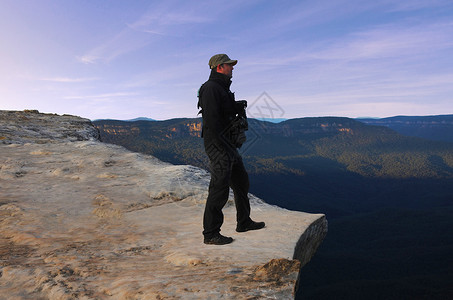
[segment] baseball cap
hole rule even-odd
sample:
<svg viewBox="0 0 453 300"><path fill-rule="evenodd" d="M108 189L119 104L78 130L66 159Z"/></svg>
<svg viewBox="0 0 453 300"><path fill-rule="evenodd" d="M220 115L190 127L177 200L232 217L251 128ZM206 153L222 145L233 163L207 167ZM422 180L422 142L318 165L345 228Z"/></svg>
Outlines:
<svg viewBox="0 0 453 300"><path fill-rule="evenodd" d="M209 63L210 69L213 69L217 67L218 65L226 63L230 64L234 65L233 66L237 64L237 60L232 60L225 54L216 54L210 58Z"/></svg>

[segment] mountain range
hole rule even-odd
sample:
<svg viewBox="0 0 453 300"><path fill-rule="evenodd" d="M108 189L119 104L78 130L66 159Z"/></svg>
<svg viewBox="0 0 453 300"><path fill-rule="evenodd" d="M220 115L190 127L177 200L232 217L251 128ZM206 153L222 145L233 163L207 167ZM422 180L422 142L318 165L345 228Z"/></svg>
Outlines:
<svg viewBox="0 0 453 300"><path fill-rule="evenodd" d="M445 141L453 142L453 115L439 115L435 116L397 116L393 117L376 119L370 118L366 118L356 119L366 124L372 125L385 126L405 135L425 138L430 140Z"/></svg>
<svg viewBox="0 0 453 300"><path fill-rule="evenodd" d="M299 118L275 123L250 119L246 142L240 150L250 177L252 193L269 203L289 209L317 213L325 213L329 222L329 233L316 255L300 274L303 285L300 289L308 299L447 299L453 297L453 260L450 255L453 249L453 236L448 228L453 228L453 143L449 142L453 124L448 121L451 116L427 117L399 117L384 119L355 119L337 117ZM118 144L134 151L150 154L174 164L188 164L209 169L200 134L201 118L147 122L143 121L131 122L104 120L94 122L104 142ZM423 138L427 134L434 139Z"/></svg>

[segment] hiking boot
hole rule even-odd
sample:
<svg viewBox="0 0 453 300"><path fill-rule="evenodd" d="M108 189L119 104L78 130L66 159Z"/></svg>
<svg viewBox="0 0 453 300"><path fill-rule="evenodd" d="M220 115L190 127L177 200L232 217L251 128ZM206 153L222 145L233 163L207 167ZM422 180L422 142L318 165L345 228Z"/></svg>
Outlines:
<svg viewBox="0 0 453 300"><path fill-rule="evenodd" d="M265 223L263 222L256 222L252 221L245 226L239 226L239 224L236 228L236 231L239 232L244 232L252 230L257 230L261 229L265 227Z"/></svg>
<svg viewBox="0 0 453 300"><path fill-rule="evenodd" d="M205 237L204 240L204 242L205 244L220 245L228 244L233 242L233 238L224 236L219 233L210 238Z"/></svg>

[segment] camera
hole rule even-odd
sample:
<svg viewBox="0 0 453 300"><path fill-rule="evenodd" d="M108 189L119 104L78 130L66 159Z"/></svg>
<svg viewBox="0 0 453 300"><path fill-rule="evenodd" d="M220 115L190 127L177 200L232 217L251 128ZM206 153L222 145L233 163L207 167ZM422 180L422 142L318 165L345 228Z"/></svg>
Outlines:
<svg viewBox="0 0 453 300"><path fill-rule="evenodd" d="M237 100L239 101L235 101L235 106L238 116L245 118L246 118L246 113L247 101L245 100Z"/></svg>

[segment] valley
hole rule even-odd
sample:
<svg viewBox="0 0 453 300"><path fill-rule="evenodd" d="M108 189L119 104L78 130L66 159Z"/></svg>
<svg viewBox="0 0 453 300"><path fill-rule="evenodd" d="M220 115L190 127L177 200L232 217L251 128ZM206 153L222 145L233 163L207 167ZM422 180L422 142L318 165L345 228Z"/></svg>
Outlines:
<svg viewBox="0 0 453 300"><path fill-rule="evenodd" d="M247 141L240 150L250 177L252 193L269 203L290 209L315 213L325 213L329 222L329 234L313 259L303 270L301 292L309 299L351 299L356 298L379 299L442 299L453 294L453 261L449 254L453 249L453 237L447 228L453 228L453 143L441 141L432 141L418 137L402 135L388 127L371 125L348 118L325 117L293 119L278 123L250 120ZM118 144L134 151L150 154L174 164L189 164L208 169L208 164L200 136L201 119L173 119L164 121L147 121L127 122L110 120L94 122L104 142Z"/></svg>

